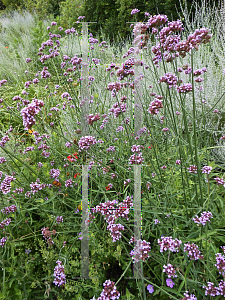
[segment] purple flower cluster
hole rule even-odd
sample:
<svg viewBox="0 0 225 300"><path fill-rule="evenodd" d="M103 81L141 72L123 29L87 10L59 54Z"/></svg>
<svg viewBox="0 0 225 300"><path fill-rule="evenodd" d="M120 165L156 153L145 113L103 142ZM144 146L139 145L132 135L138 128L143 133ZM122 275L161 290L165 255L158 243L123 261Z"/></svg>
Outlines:
<svg viewBox="0 0 225 300"><path fill-rule="evenodd" d="M166 251L168 250L172 252L179 252L179 248L182 242L182 241L177 239L176 237L176 239L172 239L171 235L170 237L161 236L161 242L159 238L158 241L159 246L160 244L160 252L163 253L161 252Z"/></svg>
<svg viewBox="0 0 225 300"><path fill-rule="evenodd" d="M3 229L4 231L4 227L9 225L11 223L11 219L9 218L7 218L1 222L0 225L0 229Z"/></svg>
<svg viewBox="0 0 225 300"><path fill-rule="evenodd" d="M131 11L131 15L133 15L139 12L140 12L140 10L136 8Z"/></svg>
<svg viewBox="0 0 225 300"><path fill-rule="evenodd" d="M174 86L175 87L177 87L178 79L176 76L169 72L170 73L166 73L164 76L160 77L158 82L160 83L163 82L167 83L170 89Z"/></svg>
<svg viewBox="0 0 225 300"><path fill-rule="evenodd" d="M114 118L117 118L122 112L125 113L127 108L126 103L123 103L122 101L119 103L117 102L113 104L112 108L108 110L110 111L110 112L114 114Z"/></svg>
<svg viewBox="0 0 225 300"><path fill-rule="evenodd" d="M184 294L185 297L180 300L197 300L197 296L196 298L194 294L189 295L188 291L187 290Z"/></svg>
<svg viewBox="0 0 225 300"><path fill-rule="evenodd" d="M23 120L24 129L27 130L31 128L35 123L36 121L34 117L37 114L41 111L41 107L45 106L44 105L44 102L41 100L34 99L28 106L22 109L20 113L21 113Z"/></svg>
<svg viewBox="0 0 225 300"><path fill-rule="evenodd" d="M177 86L177 91L180 93L186 93L192 91L192 85L189 83L187 83L182 85L178 87Z"/></svg>
<svg viewBox="0 0 225 300"><path fill-rule="evenodd" d="M12 206L6 207L3 209L1 209L1 212L4 214L9 214L9 213L17 211L17 207L14 205L10 205Z"/></svg>
<svg viewBox="0 0 225 300"><path fill-rule="evenodd" d="M99 114L94 115L92 114L91 114L87 116L87 118L89 125L93 125L93 123L99 120L100 120L101 116L100 118Z"/></svg>
<svg viewBox="0 0 225 300"><path fill-rule="evenodd" d="M57 263L57 265L54 269L54 276L55 278L53 282L56 286L60 286L66 283L66 278L64 268L64 266L62 266L62 262L58 260L56 263Z"/></svg>
<svg viewBox="0 0 225 300"><path fill-rule="evenodd" d="M149 253L151 248L150 246L150 242L146 242L145 240L142 240L140 239L136 241L136 245L132 251L130 253L130 257L131 255L134 262L135 263L136 263L141 260L144 261L149 257Z"/></svg>
<svg viewBox="0 0 225 300"><path fill-rule="evenodd" d="M5 244L8 238L7 236L5 237L3 237L0 241L0 245L3 247Z"/></svg>
<svg viewBox="0 0 225 300"><path fill-rule="evenodd" d="M212 167L210 166L204 166L202 169L202 173L209 174L210 174L210 173L212 169Z"/></svg>
<svg viewBox="0 0 225 300"><path fill-rule="evenodd" d="M102 292L101 293L100 297L99 297L95 300L104 300L119 299L120 295L120 294L117 290L115 284L115 283L110 280L106 280L105 283L103 283L104 288Z"/></svg>
<svg viewBox="0 0 225 300"><path fill-rule="evenodd" d="M188 252L188 254L187 254L190 259L193 260L203 259L203 255L201 255L201 253L198 248L198 246L193 243L191 245L189 241L187 244L184 244L184 252Z"/></svg>
<svg viewBox="0 0 225 300"><path fill-rule="evenodd" d="M5 79L1 80L0 81L0 87L8 81Z"/></svg>
<svg viewBox="0 0 225 300"><path fill-rule="evenodd" d="M188 168L187 168L190 174L191 173L197 173L197 166L193 165L189 165L191 166Z"/></svg>
<svg viewBox="0 0 225 300"><path fill-rule="evenodd" d="M72 179L68 179L65 183L65 186L68 187L73 187L73 183Z"/></svg>
<svg viewBox="0 0 225 300"><path fill-rule="evenodd" d="M88 150L92 144L93 145L97 143L97 142L95 138L96 137L90 136L85 136L81 138L78 143L79 148L83 150Z"/></svg>
<svg viewBox="0 0 225 300"><path fill-rule="evenodd" d="M117 92L123 87L120 82L113 82L109 83L107 88L105 89L112 91L112 96L115 97Z"/></svg>
<svg viewBox="0 0 225 300"><path fill-rule="evenodd" d="M7 162L6 161L5 157L0 157L0 164Z"/></svg>
<svg viewBox="0 0 225 300"><path fill-rule="evenodd" d="M175 278L177 277L175 268L174 269L173 265L169 264L165 265L163 267L163 272L165 272L168 276L168 278L172 278L171 277Z"/></svg>
<svg viewBox="0 0 225 300"><path fill-rule="evenodd" d="M56 223L59 224L63 222L63 217L62 216L58 216L56 219Z"/></svg>
<svg viewBox="0 0 225 300"><path fill-rule="evenodd" d="M225 256L220 253L217 253L216 255L216 259L217 263L215 265L217 268L220 274L225 275Z"/></svg>
<svg viewBox="0 0 225 300"><path fill-rule="evenodd" d="M1 190L3 194L8 194L10 192L11 186L11 182L17 179L12 176L6 175L5 176L5 177L0 186L0 190Z"/></svg>
<svg viewBox="0 0 225 300"><path fill-rule="evenodd" d="M61 171L58 169L54 169L54 168L50 170L49 174L51 178L59 179L58 178L59 176Z"/></svg>
<svg viewBox="0 0 225 300"><path fill-rule="evenodd" d="M6 142L10 140L8 136L9 135L5 135L1 140L0 142L0 146L4 148L5 146Z"/></svg>
<svg viewBox="0 0 225 300"><path fill-rule="evenodd" d="M204 289L206 289L205 292L206 297L207 295L215 297L216 296L220 295L220 292L218 287L215 287L213 283L209 282L207 282L208 286L203 286Z"/></svg>
<svg viewBox="0 0 225 300"><path fill-rule="evenodd" d="M196 215L193 219L194 222L198 224L206 225L207 220L209 222L210 222L210 218L214 218L213 217L212 213L208 211L209 212L203 211L205 212L201 213L201 217L199 217Z"/></svg>
<svg viewBox="0 0 225 300"><path fill-rule="evenodd" d="M50 245L54 244L53 239L52 241L51 235L55 235L56 233L56 231L54 230L51 232L49 229L48 231L49 227L44 228L46 227L43 228L41 229L42 231L43 238L46 240L49 245Z"/></svg>
<svg viewBox="0 0 225 300"><path fill-rule="evenodd" d="M161 101L157 99L156 99L150 103L148 110L149 113L153 115L157 115L159 113L159 109L162 108L163 108L162 101Z"/></svg>
<svg viewBox="0 0 225 300"><path fill-rule="evenodd" d="M225 180L222 178L216 177L215 179L217 183L217 185L223 185L225 188Z"/></svg>
<svg viewBox="0 0 225 300"><path fill-rule="evenodd" d="M47 187L47 185L42 183L43 184L40 184L40 180L41 179L37 178L36 182L33 183L33 182L30 184L31 190L30 192L34 194L33 195L39 191Z"/></svg>

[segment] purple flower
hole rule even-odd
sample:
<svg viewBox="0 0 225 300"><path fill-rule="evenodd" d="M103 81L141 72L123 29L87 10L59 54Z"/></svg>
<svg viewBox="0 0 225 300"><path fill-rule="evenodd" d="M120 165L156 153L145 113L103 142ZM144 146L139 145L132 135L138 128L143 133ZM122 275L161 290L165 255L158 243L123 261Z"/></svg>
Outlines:
<svg viewBox="0 0 225 300"><path fill-rule="evenodd" d="M172 287L176 284L171 280L173 279L169 279L169 277L166 281L166 285L171 288L174 288Z"/></svg>
<svg viewBox="0 0 225 300"><path fill-rule="evenodd" d="M63 222L63 217L62 216L58 216L56 219L56 223L59 224Z"/></svg>
<svg viewBox="0 0 225 300"><path fill-rule="evenodd" d="M194 219L193 217L193 220L195 223L205 225L207 221L210 222L210 218L214 218L213 217L212 213L208 211L209 212L203 211L205 212L201 213L201 217L199 217L196 215Z"/></svg>
<svg viewBox="0 0 225 300"><path fill-rule="evenodd" d="M147 287L147 289L151 295L154 291L154 290L153 286L149 284Z"/></svg>
<svg viewBox="0 0 225 300"><path fill-rule="evenodd" d="M5 157L0 157L0 164L7 162L6 161Z"/></svg>
<svg viewBox="0 0 225 300"><path fill-rule="evenodd" d="M161 222L157 219L154 219L154 223L155 225Z"/></svg>
<svg viewBox="0 0 225 300"><path fill-rule="evenodd" d="M141 260L144 261L149 257L149 253L151 248L150 246L150 242L146 242L145 240L137 240L136 247L135 245L134 250L131 251L130 254L131 255L134 262L135 263L136 263Z"/></svg>
<svg viewBox="0 0 225 300"><path fill-rule="evenodd" d="M188 252L188 257L192 260L194 260L203 259L203 255L201 255L201 253L198 248L198 246L193 243L191 245L189 241L187 244L184 244L184 252Z"/></svg>
<svg viewBox="0 0 225 300"><path fill-rule="evenodd" d="M211 166L204 166L202 169L202 173L209 174L211 172L212 168Z"/></svg>
<svg viewBox="0 0 225 300"><path fill-rule="evenodd" d="M58 260L56 263L57 263L57 265L54 270L54 276L55 278L53 282L56 286L61 286L61 285L66 283L66 277L64 271L65 273L64 269L64 266L62 266L62 262Z"/></svg>
<svg viewBox="0 0 225 300"><path fill-rule="evenodd" d="M186 169L190 170L189 171L189 173L197 173L197 166L193 165L190 165L190 167Z"/></svg>
<svg viewBox="0 0 225 300"><path fill-rule="evenodd" d="M131 15L133 15L141 11L136 8L131 11Z"/></svg>
<svg viewBox="0 0 225 300"><path fill-rule="evenodd" d="M182 85L178 87L177 86L177 91L180 93L186 93L192 91L192 85L189 83L187 83Z"/></svg>
<svg viewBox="0 0 225 300"><path fill-rule="evenodd" d="M203 286L204 289L206 289L205 292L206 297L207 295L215 297L215 296L220 295L220 292L218 287L214 287L214 284L210 282L207 282L208 286Z"/></svg>
<svg viewBox="0 0 225 300"><path fill-rule="evenodd" d="M26 63L28 63L32 61L32 59L30 58L26 58Z"/></svg>
<svg viewBox="0 0 225 300"><path fill-rule="evenodd" d="M172 239L172 238L170 235L169 237L161 236L161 242L159 238L158 241L159 246L160 244L160 252L163 253L161 252L166 251L168 250L172 252L179 252L179 248L182 242L182 241L177 239L176 237L176 239Z"/></svg>
<svg viewBox="0 0 225 300"><path fill-rule="evenodd" d="M7 236L5 237L3 237L0 241L0 245L3 247L5 244L8 238Z"/></svg>
<svg viewBox="0 0 225 300"><path fill-rule="evenodd" d="M79 140L78 145L80 149L84 150L88 150L92 144L93 145L97 143L97 142L95 138L96 137L90 136L87 136L83 137Z"/></svg>
<svg viewBox="0 0 225 300"><path fill-rule="evenodd" d="M56 178L54 179L58 178L60 174L60 170L58 169L54 169L54 168L50 170L49 174L51 178Z"/></svg>
<svg viewBox="0 0 225 300"><path fill-rule="evenodd" d="M51 25L52 26L54 26L58 24L56 22L52 22Z"/></svg>
<svg viewBox="0 0 225 300"><path fill-rule="evenodd" d="M168 265L164 265L163 268L164 268L163 271L164 273L165 271L168 276L168 278L172 278L171 277L175 278L178 276L174 274L176 273L176 271L174 267L170 264L166 264Z"/></svg>
<svg viewBox="0 0 225 300"><path fill-rule="evenodd" d="M185 297L181 299L184 300L197 300L197 296L196 298L194 294L189 295L187 290L184 294Z"/></svg>
<svg viewBox="0 0 225 300"><path fill-rule="evenodd" d="M65 183L65 186L68 187L73 187L73 183L72 179L68 179Z"/></svg>

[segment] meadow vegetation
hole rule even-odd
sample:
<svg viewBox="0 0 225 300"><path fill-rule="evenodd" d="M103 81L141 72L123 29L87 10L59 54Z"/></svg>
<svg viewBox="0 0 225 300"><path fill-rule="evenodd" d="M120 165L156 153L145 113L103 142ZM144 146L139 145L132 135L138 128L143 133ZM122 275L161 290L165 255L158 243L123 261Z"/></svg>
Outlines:
<svg viewBox="0 0 225 300"><path fill-rule="evenodd" d="M15 12L1 17L0 66L0 225L1 232L0 239L0 299L75 299L138 299L142 300L151 299L222 299L225 295L225 215L224 211L225 179L224 173L225 143L224 39L223 26L219 12L210 8L204 0L201 7L196 6L196 18L190 24L186 9L180 19L186 19L185 27L180 20L172 21L165 15L151 15L145 11L145 23L134 23L130 30L136 35L133 39L121 40L119 47L106 38L102 32L98 37L89 32L88 114L85 121L89 124L89 135L83 135L81 115L83 103L82 92L82 44L81 23L86 16L79 16L76 24L69 28L64 28L51 16L42 20L34 13L26 11ZM82 166L88 162L89 180L89 221L90 279L77 279L81 276L82 204ZM141 166L142 234L139 240L134 239L134 185L136 164ZM133 127L133 111L137 84L142 90L143 121L137 133ZM133 276L133 264L142 263L144 279L125 279ZM134 16L138 15L138 9L133 9L129 12Z"/></svg>

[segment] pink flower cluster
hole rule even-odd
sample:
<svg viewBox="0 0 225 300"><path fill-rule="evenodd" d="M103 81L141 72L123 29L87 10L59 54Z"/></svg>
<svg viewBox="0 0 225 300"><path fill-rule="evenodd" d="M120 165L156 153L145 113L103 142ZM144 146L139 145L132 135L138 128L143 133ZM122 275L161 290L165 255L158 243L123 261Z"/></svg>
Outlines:
<svg viewBox="0 0 225 300"><path fill-rule="evenodd" d="M114 282L110 281L111 280L106 280L105 283L103 283L104 288L102 292L101 293L100 297L99 297L95 300L101 300L118 299L120 298L120 294L117 290Z"/></svg>
<svg viewBox="0 0 225 300"><path fill-rule="evenodd" d="M21 113L23 120L24 129L27 130L31 128L35 123L36 121L34 117L36 115L41 111L41 107L45 106L44 105L44 102L41 100L34 99L29 105L21 110Z"/></svg>
<svg viewBox="0 0 225 300"><path fill-rule="evenodd" d="M99 120L100 120L100 118L99 114L94 115L92 114L91 114L87 116L87 118L89 125L93 125L93 123Z"/></svg>
<svg viewBox="0 0 225 300"><path fill-rule="evenodd" d="M190 170L189 171L189 173L197 173L197 166L193 165L190 165L190 167L186 169Z"/></svg>
<svg viewBox="0 0 225 300"><path fill-rule="evenodd" d="M5 237L3 237L0 241L0 245L3 247L5 244L8 238L7 236Z"/></svg>
<svg viewBox="0 0 225 300"><path fill-rule="evenodd" d="M63 217L62 216L58 216L56 219L56 223L59 224L63 222Z"/></svg>
<svg viewBox="0 0 225 300"><path fill-rule="evenodd" d="M187 290L184 294L185 297L180 300L197 300L197 296L196 298L194 294L189 295L188 291Z"/></svg>
<svg viewBox="0 0 225 300"><path fill-rule="evenodd" d="M177 76L176 76L169 72L170 73L166 73L164 76L160 77L158 82L160 83L163 82L167 83L170 89L173 87L177 87L178 80Z"/></svg>
<svg viewBox="0 0 225 300"><path fill-rule="evenodd" d="M175 278L178 276L174 273L176 273L176 269L172 266L174 265L168 264L166 265L164 265L163 268L163 272L165 272L168 276L168 278L172 278L171 277Z"/></svg>
<svg viewBox="0 0 225 300"><path fill-rule="evenodd" d="M203 255L201 255L201 253L198 248L198 246L193 243L191 245L189 241L187 244L184 244L184 252L188 252L188 257L192 260L194 260L203 259Z"/></svg>
<svg viewBox="0 0 225 300"><path fill-rule="evenodd" d="M115 97L117 92L123 87L120 82L113 82L109 83L107 88L105 89L112 91L112 96Z"/></svg>
<svg viewBox="0 0 225 300"><path fill-rule="evenodd" d="M0 186L0 190L1 190L3 194L8 194L10 192L11 186L11 182L17 179L12 176L6 175L5 176L5 177Z"/></svg>
<svg viewBox="0 0 225 300"><path fill-rule="evenodd" d="M14 205L10 205L12 206L6 207L3 209L1 209L1 212L4 214L9 214L9 213L17 211L17 207Z"/></svg>
<svg viewBox="0 0 225 300"><path fill-rule="evenodd" d="M54 169L54 168L50 170L49 174L51 178L59 179L58 178L59 176L61 171L58 169Z"/></svg>
<svg viewBox="0 0 225 300"><path fill-rule="evenodd" d="M196 215L194 219L193 217L193 221L198 224L206 225L207 220L209 222L210 222L210 218L214 218L213 217L212 213L208 211L209 212L203 211L205 212L201 213L201 217L199 217Z"/></svg>
<svg viewBox="0 0 225 300"><path fill-rule="evenodd" d="M216 261L217 263L215 265L217 268L219 272L219 274L225 275L225 256L220 253L217 253L216 256Z"/></svg>
<svg viewBox="0 0 225 300"><path fill-rule="evenodd" d="M56 233L56 231L54 230L51 232L49 229L48 231L49 227L44 228L46 227L43 228L41 229L42 231L43 238L46 240L49 245L54 244L53 239L52 241L51 235L55 235Z"/></svg>
<svg viewBox="0 0 225 300"><path fill-rule="evenodd" d="M215 179L217 183L217 185L223 185L225 188L225 180L222 178L216 177Z"/></svg>
<svg viewBox="0 0 225 300"><path fill-rule="evenodd" d="M97 143L97 142L95 138L96 137L90 136L85 136L83 137L79 140L78 145L81 150L88 150L92 144L93 145Z"/></svg>
<svg viewBox="0 0 225 300"><path fill-rule="evenodd" d="M162 236L160 242L160 239L158 239L158 243L160 246L160 252L166 251L168 250L172 252L179 252L179 248L182 242L182 241L177 239L176 237L176 239L172 239L171 235L170 237L166 237Z"/></svg>
<svg viewBox="0 0 225 300"><path fill-rule="evenodd" d="M108 110L114 114L114 118L117 118L122 112L125 113L127 108L126 103L123 103L122 101L119 103L117 102L113 104L112 108Z"/></svg>
<svg viewBox="0 0 225 300"><path fill-rule="evenodd" d="M161 101L157 99L156 99L150 103L148 110L149 113L153 115L157 115L159 113L159 109L162 108L163 108L162 101Z"/></svg>
<svg viewBox="0 0 225 300"><path fill-rule="evenodd" d="M136 246L135 244L134 251L133 249L130 253L130 257L131 255L134 262L135 263L136 263L141 260L144 261L149 257L149 253L151 248L150 246L150 242L146 242L145 240L142 240L140 239L136 241Z"/></svg>
<svg viewBox="0 0 225 300"><path fill-rule="evenodd" d="M54 269L54 276L55 278L53 282L56 286L60 286L66 283L66 277L64 271L65 273L64 268L64 266L62 266L62 262L58 260L56 263L57 263L57 265Z"/></svg>
<svg viewBox="0 0 225 300"><path fill-rule="evenodd" d="M9 218L7 218L1 222L0 225L0 229L3 229L4 231L4 227L9 225L11 223L11 219Z"/></svg>

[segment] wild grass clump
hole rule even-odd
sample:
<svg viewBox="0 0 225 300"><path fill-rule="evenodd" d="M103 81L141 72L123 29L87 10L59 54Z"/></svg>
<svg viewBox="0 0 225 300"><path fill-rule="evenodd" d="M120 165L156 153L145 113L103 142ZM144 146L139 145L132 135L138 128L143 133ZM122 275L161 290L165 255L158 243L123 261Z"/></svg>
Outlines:
<svg viewBox="0 0 225 300"><path fill-rule="evenodd" d="M3 231L0 241L2 247L0 251L2 268L1 293L2 299L127 299L212 299L221 299L225 294L224 190L225 186L224 163L215 159L215 149L224 149L224 74L220 68L216 69L215 62L208 46L214 39L209 27L195 28L185 36L183 25L179 20L170 23L166 15L147 16L147 24L134 24L134 38L132 47L127 43L122 55L106 42L89 35L89 53L88 76L84 75L85 65L81 55L82 41L76 28L64 29L52 21L46 29L49 37L38 46L38 58L25 57L27 69L32 68L25 80L18 79L22 86L13 91L6 79L0 80L1 96L1 113L9 118L1 124L0 159L1 227ZM81 242L83 234L82 204L82 187L84 195L84 165L88 166L89 207L83 216L88 212L90 262L89 267L90 279L80 280L82 263ZM139 279L134 279L133 264L144 272ZM142 231L137 235L137 226L133 224L138 212ZM84 106L88 107L88 113L83 117ZM137 206L141 198L142 214ZM134 115L139 115L138 122L134 119Z"/></svg>

